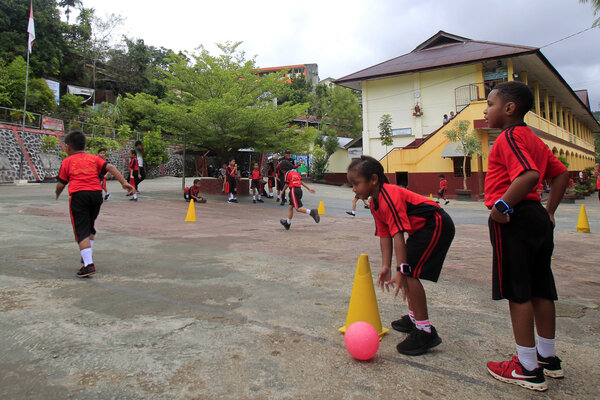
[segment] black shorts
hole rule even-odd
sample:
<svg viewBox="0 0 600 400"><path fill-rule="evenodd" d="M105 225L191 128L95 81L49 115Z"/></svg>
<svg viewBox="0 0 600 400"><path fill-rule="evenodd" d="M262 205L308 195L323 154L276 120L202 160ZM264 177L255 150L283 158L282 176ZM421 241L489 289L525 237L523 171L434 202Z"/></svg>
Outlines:
<svg viewBox="0 0 600 400"><path fill-rule="evenodd" d="M517 303L524 303L535 297L558 300L557 292L551 268L551 259L554 247L553 238L553 225L545 208L538 201L522 201L514 207L514 212L510 217L510 222L506 224L498 224L489 218L490 237L493 249L493 262L492 295L494 300L499 300L504 298Z"/></svg>
<svg viewBox="0 0 600 400"><path fill-rule="evenodd" d="M454 224L451 218L444 210L440 209L430 215L427 219L423 227L412 235L406 240L407 262L412 268L413 272L412 277L419 279L423 279L437 282L447 253L449 249L455 234L455 229Z"/></svg>
<svg viewBox="0 0 600 400"><path fill-rule="evenodd" d="M260 180L258 179L252 179L251 182L251 189L255 189L259 190L260 188Z"/></svg>
<svg viewBox="0 0 600 400"><path fill-rule="evenodd" d="M280 177L277 182L277 190L280 191L284 189L285 183L283 177Z"/></svg>
<svg viewBox="0 0 600 400"><path fill-rule="evenodd" d="M236 195L237 193L236 186L237 188L237 179L232 177L228 177L227 180L228 185L229 185L228 189L228 193L230 193Z"/></svg>
<svg viewBox="0 0 600 400"><path fill-rule="evenodd" d="M440 189L438 192L438 197L444 198L445 197L446 189Z"/></svg>
<svg viewBox="0 0 600 400"><path fill-rule="evenodd" d="M96 234L94 223L100 211L103 200L102 195L102 191L79 191L72 194L70 197L69 203L70 215L76 242L78 243L87 238L91 235Z"/></svg>
<svg viewBox="0 0 600 400"><path fill-rule="evenodd" d="M303 207L303 204L301 200L303 194L302 189L298 187L293 187L295 188L290 188L290 206L292 206L296 209Z"/></svg>

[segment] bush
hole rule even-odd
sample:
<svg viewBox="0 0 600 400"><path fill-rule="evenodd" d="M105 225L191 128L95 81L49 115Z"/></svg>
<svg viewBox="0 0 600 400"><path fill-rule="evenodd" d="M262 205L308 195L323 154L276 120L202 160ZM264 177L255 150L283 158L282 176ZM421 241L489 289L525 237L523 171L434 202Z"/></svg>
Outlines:
<svg viewBox="0 0 600 400"><path fill-rule="evenodd" d="M168 161L169 157L166 145L162 138L160 128L156 130L147 132L143 136L141 140L144 150L146 154L144 158L144 165L146 169L160 165Z"/></svg>
<svg viewBox="0 0 600 400"><path fill-rule="evenodd" d="M87 138L86 148L86 152L90 154L96 155L101 148L107 149L107 154L111 150L119 150L120 146L118 142L112 139L107 138L103 137L93 137L91 138Z"/></svg>
<svg viewBox="0 0 600 400"><path fill-rule="evenodd" d="M327 170L328 160L327 152L319 145L315 145L312 152L311 163L311 174L314 178L318 180L322 179L325 175Z"/></svg>
<svg viewBox="0 0 600 400"><path fill-rule="evenodd" d="M78 115L81 112L83 105L82 101L84 100L83 97L67 93L61 97L61 101L60 108L64 110L69 118L71 119Z"/></svg>
<svg viewBox="0 0 600 400"><path fill-rule="evenodd" d="M60 142L58 138L54 136L44 136L41 140L42 144L40 150L43 151L59 150Z"/></svg>

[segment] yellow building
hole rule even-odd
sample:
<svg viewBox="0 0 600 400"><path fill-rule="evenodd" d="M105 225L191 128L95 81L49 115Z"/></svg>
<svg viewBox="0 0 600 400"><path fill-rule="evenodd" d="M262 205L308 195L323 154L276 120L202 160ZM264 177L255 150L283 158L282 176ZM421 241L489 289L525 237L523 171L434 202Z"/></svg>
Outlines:
<svg viewBox="0 0 600 400"><path fill-rule="evenodd" d="M586 90L574 92L541 52L539 48L473 40L440 31L409 53L338 79L337 84L362 91L363 118L362 153L373 156L382 162L391 182L407 186L412 190L423 194L436 193L439 173L443 173L448 181L450 196L463 187L462 154L447 138L445 134L457 120L467 120L477 133L482 145L482 155L474 157L467 163L468 188L473 191L473 198L479 198L482 193L488 152L499 131L487 127L483 114L487 96L495 85L503 81L518 80L530 85L535 96L535 108L526 115L525 121L534 131L556 154L565 156L573 173L594 165L595 155L593 132L600 131L600 126L591 113ZM383 114L391 114L393 129L393 145L387 148L381 144L378 125ZM446 114L450 122L443 123Z"/></svg>

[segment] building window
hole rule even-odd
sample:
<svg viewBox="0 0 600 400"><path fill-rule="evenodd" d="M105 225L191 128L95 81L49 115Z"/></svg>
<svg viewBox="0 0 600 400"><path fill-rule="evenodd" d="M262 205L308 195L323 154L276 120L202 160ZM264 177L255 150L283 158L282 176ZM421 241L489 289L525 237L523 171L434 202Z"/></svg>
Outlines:
<svg viewBox="0 0 600 400"><path fill-rule="evenodd" d="M401 128L399 129L392 129L392 136L396 137L401 136L411 136L412 134L412 129L410 128Z"/></svg>
<svg viewBox="0 0 600 400"><path fill-rule="evenodd" d="M453 158L454 170L454 177L460 178L464 177L463 170L463 157L455 157ZM469 177L471 176L471 157L467 157L466 164L466 176Z"/></svg>

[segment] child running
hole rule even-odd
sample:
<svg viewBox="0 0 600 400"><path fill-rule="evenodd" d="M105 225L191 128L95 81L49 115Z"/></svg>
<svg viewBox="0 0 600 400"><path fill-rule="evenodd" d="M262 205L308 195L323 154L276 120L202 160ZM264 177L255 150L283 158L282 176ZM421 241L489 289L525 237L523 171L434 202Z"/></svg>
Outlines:
<svg viewBox="0 0 600 400"><path fill-rule="evenodd" d="M229 164L226 168L226 179L225 192L229 194L228 203L237 203L238 201L237 197L235 197L237 193L236 186L237 188L237 175L238 167L236 163L234 158L229 159Z"/></svg>
<svg viewBox="0 0 600 400"><path fill-rule="evenodd" d="M67 184L70 197L69 204L70 215L76 242L78 243L83 264L77 275L83 278L96 273L92 255L92 250L96 231L94 227L94 223L99 213L102 202L102 189L99 176L109 171L129 193L135 193L135 188L126 181L116 168L105 160L93 155L84 152L86 141L85 135L79 131L73 131L65 136L66 151L68 155L62 162L55 191L57 200Z"/></svg>
<svg viewBox="0 0 600 400"><path fill-rule="evenodd" d="M107 179L109 174L107 171L106 173L99 176L101 183L102 188L104 192L105 193L104 198L105 201L109 199L111 194L107 191ZM98 150L97 156L103 160L107 160L106 153L106 149L102 148Z"/></svg>
<svg viewBox="0 0 600 400"><path fill-rule="evenodd" d="M348 168L347 178L356 194L363 200L371 196L370 208L375 220L375 235L380 237L380 245L382 253L382 264L377 283L382 290L395 287L395 298L401 289L403 298L408 300L408 314L396 321L392 322L392 328L409 334L406 339L397 345L397 351L406 355L419 355L443 342L429 321L425 292L420 280L424 279L436 282L440 274L445 257L454 237L455 231L453 222L449 215L430 199L388 182L382 165L374 158L367 156L362 156L352 162ZM396 272L392 279L391 267L393 251L396 256ZM405 242L405 231L409 235Z"/></svg>
<svg viewBox="0 0 600 400"><path fill-rule="evenodd" d="M198 203L205 203L208 201L199 195L200 189L200 179L195 179L192 186L188 188L184 191L184 197L186 201L186 202L190 202L191 199Z"/></svg>
<svg viewBox="0 0 600 400"><path fill-rule="evenodd" d="M440 174L439 177L440 186L438 192L438 198L436 202L439 203L441 198L445 201L445 205L449 204L450 201L446 199L447 185L447 181L444 174Z"/></svg>
<svg viewBox="0 0 600 400"><path fill-rule="evenodd" d="M259 165L256 161L253 164L253 169L251 173L251 186L253 197L253 203L259 202L263 203L264 202L261 197L260 188L261 172L259 169ZM258 200L257 198L258 195Z"/></svg>
<svg viewBox="0 0 600 400"><path fill-rule="evenodd" d="M135 150L130 150L130 159L128 167L129 169L128 176L128 180L132 186L137 187L141 179L140 171L138 164L137 154ZM132 196L131 201L137 202L137 194L135 192L127 194Z"/></svg>
<svg viewBox="0 0 600 400"><path fill-rule="evenodd" d="M555 303L558 298L551 267L551 259L554 245L553 240L554 214L563 196L569 180L568 171L551 151L523 121L525 114L533 107L534 97L530 88L522 82L511 81L497 85L489 94L484 115L489 127L503 130L494 143L488 158L488 169L485 180L485 204L490 210L489 227L493 253L492 296L494 300L507 299L512 323L517 355L508 361L487 363L488 372L496 379L533 390L543 391L548 388L544 375L561 379L564 375L560 360L555 353ZM545 179L550 181L550 193L545 209L541 204L537 190ZM534 326L537 331L537 348L534 331Z"/></svg>
<svg viewBox="0 0 600 400"><path fill-rule="evenodd" d="M359 197L360 196L356 195L355 196L353 200L352 209L351 211L346 211L347 214L351 216L356 216L356 208ZM370 208L368 199L363 199L364 207L365 209L369 209Z"/></svg>
<svg viewBox="0 0 600 400"><path fill-rule="evenodd" d="M268 179L268 186L269 190L268 194L268 198L272 198L274 197L273 190L274 192L275 182L275 168L272 161L268 163L267 175Z"/></svg>
<svg viewBox="0 0 600 400"><path fill-rule="evenodd" d="M320 223L320 217L317 209L310 209L304 208L301 200L302 198L302 185L313 194L315 191L302 182L300 174L296 171L292 171L293 164L288 161L284 160L280 162L280 167L284 174L285 184L282 190L282 193L289 188L290 190L290 202L288 212L288 219L281 219L280 222L286 230L290 230L294 208L299 212L308 214L314 219L316 223Z"/></svg>

